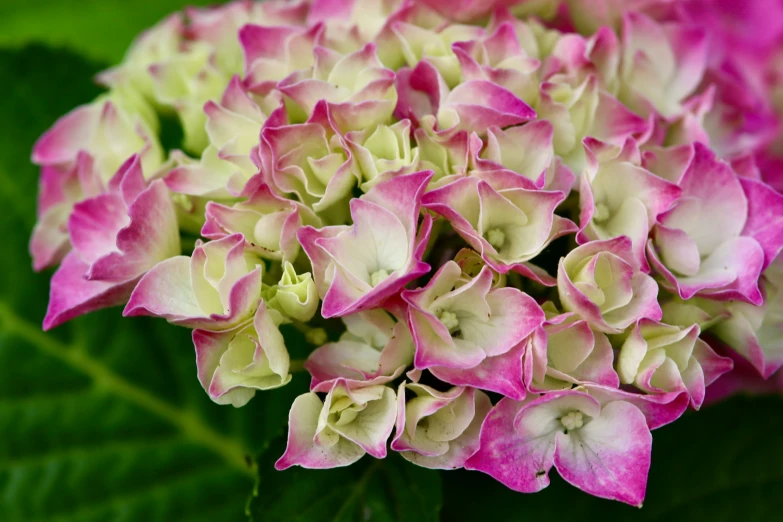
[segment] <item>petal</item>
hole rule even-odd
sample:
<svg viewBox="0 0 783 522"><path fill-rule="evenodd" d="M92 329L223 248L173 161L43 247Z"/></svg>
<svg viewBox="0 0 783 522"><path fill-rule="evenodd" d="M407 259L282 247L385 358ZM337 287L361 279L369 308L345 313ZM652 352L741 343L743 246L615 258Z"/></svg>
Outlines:
<svg viewBox="0 0 783 522"><path fill-rule="evenodd" d="M341 436L357 444L368 453L377 458L385 458L387 450L386 442L390 435L394 426L397 414L397 398L395 392L391 388L384 386L381 398L368 402L366 407L360 412L352 422L338 427L333 427Z"/></svg>
<svg viewBox="0 0 783 522"><path fill-rule="evenodd" d="M684 299L688 299L697 294L708 295L720 300L739 299L758 305L763 301L758 285L758 281L764 261L764 253L762 247L753 239L749 237L738 237L727 241L714 250L702 263L699 273L690 277L685 277L677 279L677 286L680 296Z"/></svg>
<svg viewBox="0 0 783 522"><path fill-rule="evenodd" d="M508 351L530 335L544 320L544 313L533 298L514 288L508 287L490 291L486 298L488 304L490 308L490 317L488 322L460 320L464 338L479 343L488 357L500 355Z"/></svg>
<svg viewBox="0 0 783 522"><path fill-rule="evenodd" d="M545 120L536 120L525 125L511 128L505 131L497 127L491 127L488 132L486 149L481 154L482 159L476 160L480 167L485 163L488 171L491 167L490 162L502 166L537 183L550 164L554 154L552 146L553 129L551 124Z"/></svg>
<svg viewBox="0 0 783 522"><path fill-rule="evenodd" d="M408 314L408 324L414 339L416 350L414 361L415 367L422 370L433 366L443 366L455 368L472 368L481 362L486 356L485 352L479 346L472 343L460 342L452 338L445 326L435 317L431 314L417 309L411 305Z"/></svg>
<svg viewBox="0 0 783 522"><path fill-rule="evenodd" d="M334 343L329 343L318 348L309 355L304 365L311 376L311 390L321 383L342 377L348 379L362 380L365 373L370 374L378 371L379 366L380 352L371 346L360 342L344 340Z"/></svg>
<svg viewBox="0 0 783 522"><path fill-rule="evenodd" d="M90 268L89 277L93 279L127 279L140 276L159 262L177 255L181 252L179 229L177 218L170 194L162 180L156 180L151 183L149 187L141 192L130 205L127 211L129 222L127 226L117 232L113 251L95 261Z"/></svg>
<svg viewBox="0 0 783 522"><path fill-rule="evenodd" d="M462 467L469 458L477 452L480 446L480 434L483 422L491 410L492 406L488 396L479 390L470 389L465 395L469 400L474 401L472 418L470 423L459 436L448 443L448 452L435 457L427 457L414 452L402 452L402 456L415 464L432 469L454 469Z"/></svg>
<svg viewBox="0 0 783 522"><path fill-rule="evenodd" d="M125 303L136 285L137 279L111 282L87 280L86 276L89 266L80 259L77 253L71 251L64 259L61 265L52 277L51 284L49 302L46 315L43 322L43 329L48 330L78 316L92 311Z"/></svg>
<svg viewBox="0 0 783 522"><path fill-rule="evenodd" d="M431 373L439 379L457 386L470 386L498 393L515 400L524 400L526 393L523 378L522 358L526 347L526 343L521 343L504 354L497 356L484 358L478 365L470 368L450 368L443 366L433 366L428 368Z"/></svg>
<svg viewBox="0 0 783 522"><path fill-rule="evenodd" d="M652 445L652 438L644 416L637 407L627 402L617 401L604 405L599 416L592 419L581 428L565 434L558 432L554 460L555 467L566 481L588 493L599 497L617 500L636 506L641 506L646 488Z"/></svg>
<svg viewBox="0 0 783 522"><path fill-rule="evenodd" d="M742 235L753 237L761 246L764 251L764 263L761 270L766 269L779 254L783 245L783 194L777 192L762 182L744 178L740 181L748 201L748 214Z"/></svg>
<svg viewBox="0 0 783 522"><path fill-rule="evenodd" d="M693 357L695 357L702 369L704 374L704 381L706 387L715 382L720 376L732 370L733 366L732 360L727 357L720 356L703 340L697 339L694 348Z"/></svg>
<svg viewBox="0 0 783 522"><path fill-rule="evenodd" d="M345 438L339 437L336 443L330 446L320 445L314 441L318 424L318 420L323 404L315 393L307 393L296 398L293 403L289 414L289 426L287 446L286 451L275 464L276 470L283 470L295 465L311 469L322 469L346 466L357 461L366 453L361 447Z"/></svg>
<svg viewBox="0 0 783 522"><path fill-rule="evenodd" d="M457 123L453 130L467 130L482 134L491 126L505 127L522 123L535 118L537 114L526 103L507 90L489 81L477 80L470 80L457 86L446 98L442 104L438 114L439 120L443 120L444 110L455 113L459 119L455 122L449 117L446 123Z"/></svg>
<svg viewBox="0 0 783 522"><path fill-rule="evenodd" d="M397 176L389 180L379 183L372 188L362 199L377 204L393 213L405 227L410 237L414 237L420 211L420 204L421 198L427 186L433 175L432 171L421 171L409 175Z"/></svg>
<svg viewBox="0 0 783 522"><path fill-rule="evenodd" d="M739 236L744 227L748 212L748 202L739 179L728 164L719 159L704 145L696 143L694 159L684 175L680 185L683 191L681 202L661 219L662 224L668 227L684 230L696 244L702 256L710 254L723 242L728 238Z"/></svg>
<svg viewBox="0 0 783 522"><path fill-rule="evenodd" d="M611 387L586 384L585 387L590 395L596 398L604 405L614 401L626 402L634 405L644 414L649 429L653 430L677 420L687 408L690 400L688 394L683 392L664 393L654 395L630 392Z"/></svg>
<svg viewBox="0 0 783 522"><path fill-rule="evenodd" d="M94 103L79 107L62 117L45 133L39 138L33 149L32 162L41 165L46 165L66 163L75 159L78 150L83 148L83 144L90 139L100 116L102 108L100 103Z"/></svg>
<svg viewBox="0 0 783 522"><path fill-rule="evenodd" d="M687 233L679 229L674 229L660 225L655 227L652 236L662 263L671 270L679 274L686 276L694 276L698 274L701 264L701 257L697 246Z"/></svg>
<svg viewBox="0 0 783 522"><path fill-rule="evenodd" d="M71 249L67 228L67 222L72 208L67 204L58 204L48 208L39 218L32 232L29 248L33 261L33 270L38 271L57 265Z"/></svg>
<svg viewBox="0 0 783 522"><path fill-rule="evenodd" d="M174 324L195 328L218 330L230 329L253 313L261 296L261 274L258 268L238 278L230 288L228 299L228 313L206 315L200 305L192 284L191 271L191 259L186 256L176 256L159 263L144 275L132 294L123 314L129 317L147 315L162 317Z"/></svg>
<svg viewBox="0 0 783 522"><path fill-rule="evenodd" d="M91 264L101 257L110 253L115 250L117 233L129 223L128 211L121 197L116 194L103 194L94 198L90 198L75 205L69 219L68 226L72 243L80 258L87 264Z"/></svg>
<svg viewBox="0 0 783 522"><path fill-rule="evenodd" d="M159 263L146 274L139 283L123 313L124 316L151 315L182 317L199 317L202 313L191 284L191 266L190 259L186 256L176 256Z"/></svg>
<svg viewBox="0 0 783 522"><path fill-rule="evenodd" d="M677 69L674 76L669 85L670 96L678 100L683 100L694 91L701 81L707 64L708 42L708 35L703 27L689 27L682 24L674 24L665 26L665 31L671 46L676 52Z"/></svg>
<svg viewBox="0 0 783 522"><path fill-rule="evenodd" d="M547 433L537 438L525 439L514 430L514 420L520 410L526 403L504 398L493 407L482 426L479 450L465 462L464 468L472 470L477 470L488 474L514 491L529 493L539 491L549 485L548 471L554 465L555 441L555 432Z"/></svg>
<svg viewBox="0 0 783 522"><path fill-rule="evenodd" d="M228 349L230 341L236 333L235 331L221 332L214 332L203 330L194 330L192 333L192 339L195 347L198 379L205 391L209 391L210 385L223 353Z"/></svg>
<svg viewBox="0 0 783 522"><path fill-rule="evenodd" d="M322 238L334 237L344 231L349 230L349 226L333 226L317 229L311 226L306 226L298 230L297 234L297 238L310 261L313 268L314 280L321 299L327 293L333 276L328 271L333 271L333 265L331 257L321 247L316 244L316 241Z"/></svg>

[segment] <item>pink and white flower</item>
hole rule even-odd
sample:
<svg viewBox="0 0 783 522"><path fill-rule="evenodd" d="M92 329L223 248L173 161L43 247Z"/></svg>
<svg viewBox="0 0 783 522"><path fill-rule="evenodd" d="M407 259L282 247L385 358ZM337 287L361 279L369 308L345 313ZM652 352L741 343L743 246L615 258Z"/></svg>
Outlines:
<svg viewBox="0 0 783 522"><path fill-rule="evenodd" d="M555 152L573 169L580 170L585 166L585 152L581 144L585 138L591 137L614 144L620 145L631 136L644 134L648 129L646 121L633 113L609 93L599 88L597 77L591 74L582 80L556 75L549 78L541 84L539 100L536 108L539 118L548 120L553 125L554 131L553 143Z"/></svg>
<svg viewBox="0 0 783 522"><path fill-rule="evenodd" d="M346 142L356 162L360 175L361 182L360 187L363 192L367 192L374 185L383 180L388 179L396 175L411 174L419 169L419 149L411 145L411 123L407 120L403 120L391 125L382 125L360 131L352 131L346 135Z"/></svg>
<svg viewBox="0 0 783 522"><path fill-rule="evenodd" d="M337 47L358 42L363 43L377 40L378 35L391 16L396 16L412 4L403 0L315 0L310 7L307 20L309 24L323 23L326 30L326 40Z"/></svg>
<svg viewBox="0 0 783 522"><path fill-rule="evenodd" d="M278 329L278 322L262 300L251 323L241 325L233 330L217 332L197 329L192 332L193 342L195 346L198 378L202 386L212 400L218 404L231 404L235 407L244 406L255 394L256 390L267 390L281 387L290 381L289 367L290 361L283 337Z"/></svg>
<svg viewBox="0 0 783 522"><path fill-rule="evenodd" d="M397 411L397 402L394 390L382 385L371 385L366 387L351 389L343 379L338 379L333 384L324 401L312 392L297 397L290 410L288 440L286 451L275 464L276 469L282 470L294 465L314 469L330 468L351 465L367 453L376 458L385 458L387 451L386 442L394 427Z"/></svg>
<svg viewBox="0 0 783 522"><path fill-rule="evenodd" d="M538 101L539 71L538 48L534 35L527 25L509 15L507 19L497 16L497 11L490 25L492 32L483 37L454 43L451 48L458 59L464 80L488 80L506 89L532 106Z"/></svg>
<svg viewBox="0 0 783 522"><path fill-rule="evenodd" d="M550 393L520 402L505 398L494 406L482 427L480 450L465 463L466 469L475 469L488 474L513 490L523 492L536 492L549 485L548 471L554 466L566 481L592 495L616 500L640 507L645 494L652 442L650 431L642 411L631 403L621 400L614 400L603 403L579 389Z"/></svg>
<svg viewBox="0 0 783 522"><path fill-rule="evenodd" d="M277 25L269 24L261 25L247 24L238 31L238 38L242 47L245 59L244 74L245 82L252 91L265 95L275 88L279 82L295 71L306 69L313 66L314 62L313 50L323 31L322 24L316 24L309 28L295 25Z"/></svg>
<svg viewBox="0 0 783 522"><path fill-rule="evenodd" d="M586 138L587 168L580 179L580 233L576 236L579 244L596 239L603 240L621 236L626 236L631 239L633 252L644 272L650 270L645 255L647 238L658 217L674 205L682 191L678 186L655 175L640 166L640 155L635 141L628 140L623 147L614 147Z"/></svg>
<svg viewBox="0 0 783 522"><path fill-rule="evenodd" d="M447 25L441 24L432 28L423 27L409 23L403 20L399 20L390 24L391 31L396 38L396 42L390 41L385 42L388 47L394 48L399 55L391 58L391 53L387 51L384 56L385 62L394 68L399 68L403 63L412 68L416 66L420 61L425 60L437 69L449 88L453 88L463 80L460 62L452 48L456 42L469 41L482 37L485 29L474 25L461 25L457 24Z"/></svg>
<svg viewBox="0 0 783 522"><path fill-rule="evenodd" d="M492 407L489 397L481 391L473 388L454 387L447 391L441 392L423 384L402 382L398 390L397 395L398 404L397 409L396 432L391 444L392 449L399 452L406 459L420 466L435 469L458 469L478 450L481 425ZM406 391L415 395L412 399L406 399Z"/></svg>
<svg viewBox="0 0 783 522"><path fill-rule="evenodd" d="M420 289L403 291L402 297L410 306L408 310L408 323L416 345L415 365L417 369L440 367L459 369L474 368L487 358L504 354L522 342L543 320L543 313L533 299L519 290L511 287L491 289L493 274L487 266L471 281L461 284L462 269L455 262L449 261L437 272L426 286Z"/></svg>
<svg viewBox="0 0 783 522"><path fill-rule="evenodd" d="M30 253L33 259L33 269L38 271L58 265L71 249L71 245L68 230L68 221L75 204L87 198L96 196L104 191L104 186L95 171L92 156L81 151L72 165L50 165L42 167L39 182L37 221L33 230L29 246Z"/></svg>
<svg viewBox="0 0 783 522"><path fill-rule="evenodd" d="M43 325L45 331L85 313L102 308L124 304L141 277L154 266L180 253L180 239L174 207L168 190L160 179L149 183L145 181L139 156L133 155L118 171L109 183L109 191L84 200L74 206L68 221L68 233L73 250L65 256L62 264L52 278L49 303Z"/></svg>
<svg viewBox="0 0 783 522"><path fill-rule="evenodd" d="M733 365L730 359L717 355L704 340L699 339L700 329L696 323L687 328L669 325L647 319L640 319L621 346L617 360L617 368L622 384L633 384L638 388L648 393L661 393L687 391L693 407L697 410L703 402L705 394L705 388L723 374L731 370Z"/></svg>
<svg viewBox="0 0 783 522"><path fill-rule="evenodd" d="M662 312L657 300L658 287L652 277L639 271L638 261L633 253L631 240L624 235L615 239L589 242L571 251L559 264L557 282L558 292L563 308L567 311L575 313L587 322L592 329L606 333L620 333L640 318L661 319Z"/></svg>
<svg viewBox="0 0 783 522"><path fill-rule="evenodd" d="M205 128L209 141L207 148L202 152L200 161L191 161L187 158L181 158L178 165L166 175L167 186L177 193L200 196L227 198L243 194L249 181L259 170L254 161L258 152L260 130L264 126L278 126L286 123L281 96L275 92L263 97L245 89L236 75L228 85L219 103L210 100L203 106L207 119Z"/></svg>
<svg viewBox="0 0 783 522"><path fill-rule="evenodd" d="M45 329L97 308L126 303L124 316L150 315L193 329L199 382L214 403L243 406L259 391L285 386L302 368L310 374L310 392L298 397L290 408L287 448L275 467L329 468L350 465L366 453L384 459L390 446L413 464L435 469L476 468L516 491L533 492L548 486L550 469L589 494L641 506L652 452L650 432L709 400L707 386L738 364L713 397L738 390L776 390L748 380L749 369L774 379L783 364L783 171L781 125L783 24L774 17L783 7L736 6L725 0L268 0L234 0L222 6L187 9L166 19L135 41L123 63L99 76L110 92L62 117L34 146L33 161L42 167L37 218L30 246L35 270L56 265ZM185 139L181 149L164 153L156 135L168 114L178 115ZM283 335L291 326L316 347L303 362L290 360ZM181 254L180 233L197 239L190 257ZM490 394L503 395L493 408Z"/></svg>
<svg viewBox="0 0 783 522"><path fill-rule="evenodd" d="M261 135L262 142L260 152L261 160L271 185L281 192L295 194L300 201L317 212L321 212L350 197L351 190L358 182L360 175L357 165L345 140L338 132L327 102L320 101L313 114L306 123L265 128Z"/></svg>
<svg viewBox="0 0 783 522"><path fill-rule="evenodd" d="M298 232L299 240L313 265L315 281L323 301L322 312L323 317L342 316L379 306L389 297L399 292L406 284L427 272L430 266L420 260L429 236L431 221L426 215L420 228L418 224L421 196L431 177L432 172L421 172L392 178L376 185L366 194L350 203L353 226L328 226L319 230L306 226Z"/></svg>
<svg viewBox="0 0 783 522"><path fill-rule="evenodd" d="M566 198L562 192L543 191L532 188L529 180L516 174L500 171L461 179L426 194L422 200L424 207L437 213L448 219L452 226L469 245L481 254L486 263L494 270L504 274L513 270L550 286L555 285L551 277L527 263L544 250L552 240L577 230L571 221L554 214L554 209Z"/></svg>
<svg viewBox="0 0 783 522"><path fill-rule="evenodd" d="M313 351L305 362L305 367L312 377L310 390L318 392L327 392L336 379L344 379L349 387L366 386L370 384L386 384L400 375L413 362L414 346L412 338L405 322L397 322L384 310L374 309L342 317L347 329L338 342L326 344Z"/></svg>
<svg viewBox="0 0 783 522"><path fill-rule="evenodd" d="M239 76L233 76L219 101L208 101L203 108L207 120L205 128L211 145L218 150L220 158L233 163L244 170L251 171L254 167L250 153L258 146L260 132L263 126L280 126L288 122L283 108L281 95L276 92L261 96L244 87Z"/></svg>
<svg viewBox="0 0 783 522"><path fill-rule="evenodd" d="M202 8L190 7L185 10L189 20L188 35L193 39L210 44L215 53L215 62L220 69L232 73L239 73L242 69L242 49L236 35L246 24L262 24L266 26L291 25L303 25L308 12L308 3L301 0L288 1L276 0L261 3L248 0L235 0L224 5Z"/></svg>
<svg viewBox="0 0 783 522"><path fill-rule="evenodd" d="M314 47L315 61L311 68L296 71L278 83L277 87L296 108L298 112L308 117L314 114L316 106L320 103L326 103L338 129L342 132L364 129L389 122L397 101L397 93L395 87L395 72L384 67L377 57L375 44L369 42L361 50L345 55L323 47ZM289 108L289 113L294 109Z"/></svg>
<svg viewBox="0 0 783 522"><path fill-rule="evenodd" d="M471 173L481 178L483 173L487 173L487 179L492 180L498 171L510 171L532 181L529 188L558 191L569 194L575 178L569 169L561 164L559 158L555 157L552 143L553 129L552 124L545 120L537 120L523 125L503 130L497 127L491 127L487 133L486 146L480 151L475 146L473 161L476 169Z"/></svg>
<svg viewBox="0 0 783 522"><path fill-rule="evenodd" d="M260 184L247 199L230 206L212 201L207 203L205 214L206 221L200 233L203 237L213 240L217 240L236 234L242 234L246 242L246 248L260 257L275 260L295 261L300 251L300 246L295 234L304 225L320 226L322 222L309 207L298 202L277 196L266 184Z"/></svg>
<svg viewBox="0 0 783 522"><path fill-rule="evenodd" d="M617 97L633 110L645 115L656 112L667 119L678 114L686 97L692 94L701 81L707 62L707 36L703 28L681 24L660 24L640 12L629 11L624 14L622 24L621 86Z"/></svg>
<svg viewBox="0 0 783 522"><path fill-rule="evenodd" d="M463 131L445 135L436 133L419 127L414 134L417 146L416 150L419 160L419 168L433 171L434 175L428 188L432 189L444 186L452 181L466 176L471 166L472 157L482 145L481 139L474 133Z"/></svg>
<svg viewBox="0 0 783 522"><path fill-rule="evenodd" d="M557 1L551 0L459 0L455 2L444 0L423 0L424 3L450 19L461 21L476 21L490 14L494 10L506 7L513 8L521 14L534 14L545 16L556 8Z"/></svg>
<svg viewBox="0 0 783 522"><path fill-rule="evenodd" d="M176 110L184 135L183 149L199 155L207 146L209 142L205 128L206 118L203 108L206 101L219 98L230 78L230 74L219 69L215 63L212 46L208 42L191 42L181 51L164 61L155 63L148 68L153 81L153 93L156 99L161 105Z"/></svg>
<svg viewBox="0 0 783 522"><path fill-rule="evenodd" d="M614 356L611 343L605 334L591 329L587 322L572 313L558 314L545 304L545 309L551 315L532 335L526 352L524 369L527 386L531 391L540 392L569 388L574 384L593 383L616 388L620 383L617 374L612 367Z"/></svg>
<svg viewBox="0 0 783 522"><path fill-rule="evenodd" d="M173 324L213 331L232 329L254 315L261 299L263 262L246 251L245 240L241 233L218 240L197 245L192 256L177 256L158 263L141 279L132 294L122 315L131 317L147 315L164 318Z"/></svg>
<svg viewBox="0 0 783 522"><path fill-rule="evenodd" d="M448 136L459 131L475 132L482 136L490 126L506 127L526 122L535 118L536 114L534 110L510 91L488 80L468 80L450 89L437 69L427 61L420 61L414 69L404 68L398 71L396 82L399 99L394 115L401 119L408 118L415 124L428 129L435 129L439 132Z"/></svg>
<svg viewBox="0 0 783 522"><path fill-rule="evenodd" d="M46 132L40 137L33 148L32 161L40 166L54 166L67 170L76 164L80 153L86 153L92 160L92 167L104 187L126 160L135 154L139 155L143 172L150 177L162 163L163 153L153 130L153 124L158 124L154 116L147 117L142 104L120 94L101 97L89 104L79 107L62 117Z"/></svg>
<svg viewBox="0 0 783 522"><path fill-rule="evenodd" d="M653 230L647 246L647 251L651 265L664 279L663 286L686 300L697 294L719 300L739 299L759 306L763 300L757 283L761 273L778 254L783 244L783 234L779 226L783 212L783 197L760 181L738 177L728 164L720 160L706 147L696 143L694 158L679 183L683 193L677 205L659 218L659 223Z"/></svg>
<svg viewBox="0 0 783 522"><path fill-rule="evenodd" d="M664 319L673 320L678 324L691 320L698 320L708 335L721 341L750 363L755 370L765 379L769 378L783 366L783 339L780 334L783 329L783 264L778 258L764 273L760 284L764 301L762 305L757 306L741 301L730 301L720 302L706 299L694 298L684 302L667 303L664 307Z"/></svg>

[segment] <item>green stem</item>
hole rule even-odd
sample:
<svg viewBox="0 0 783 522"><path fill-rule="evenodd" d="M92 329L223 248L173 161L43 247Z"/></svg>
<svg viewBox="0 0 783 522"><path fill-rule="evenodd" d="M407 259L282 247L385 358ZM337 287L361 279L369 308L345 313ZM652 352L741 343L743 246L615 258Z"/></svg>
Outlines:
<svg viewBox="0 0 783 522"><path fill-rule="evenodd" d="M305 360L301 359L291 359L289 367L289 373L298 373L306 371L304 367Z"/></svg>
<svg viewBox="0 0 783 522"><path fill-rule="evenodd" d="M445 219L435 215L432 228L427 246L423 255L422 258L424 260L428 259L429 255L437 242L446 221Z"/></svg>
<svg viewBox="0 0 783 522"><path fill-rule="evenodd" d="M5 303L0 303L0 320L6 330L15 334L48 355L60 360L91 378L95 385L161 418L179 430L183 436L207 448L222 457L226 462L239 471L251 477L255 477L254 463L250 467L246 461L247 452L238 442L215 431L205 423L192 411L175 407L125 379L91 357L82 344L66 345L45 334L36 326L18 316Z"/></svg>

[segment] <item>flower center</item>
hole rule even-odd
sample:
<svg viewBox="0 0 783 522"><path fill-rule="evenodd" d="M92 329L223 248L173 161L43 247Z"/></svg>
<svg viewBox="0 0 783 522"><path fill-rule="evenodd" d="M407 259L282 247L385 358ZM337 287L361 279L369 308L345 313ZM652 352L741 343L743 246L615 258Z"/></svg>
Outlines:
<svg viewBox="0 0 783 522"><path fill-rule="evenodd" d="M379 269L379 270L371 274L370 281L372 286L374 287L381 283L384 280L389 277L390 274L384 269Z"/></svg>
<svg viewBox="0 0 783 522"><path fill-rule="evenodd" d="M569 431L583 427L583 414L578 411L572 411L567 414L560 419L561 424Z"/></svg>
<svg viewBox="0 0 783 522"><path fill-rule="evenodd" d="M448 311L443 311L439 317L440 321L446 326L451 334L459 328L459 321L456 314L452 312Z"/></svg>
<svg viewBox="0 0 783 522"><path fill-rule="evenodd" d="M602 222L607 220L610 216L610 212L607 206L602 203L596 203L595 208L593 216L593 220L597 222Z"/></svg>
<svg viewBox="0 0 783 522"><path fill-rule="evenodd" d="M505 243L506 239L506 235L500 228L494 228L487 231L486 238L490 245L497 249L502 248Z"/></svg>

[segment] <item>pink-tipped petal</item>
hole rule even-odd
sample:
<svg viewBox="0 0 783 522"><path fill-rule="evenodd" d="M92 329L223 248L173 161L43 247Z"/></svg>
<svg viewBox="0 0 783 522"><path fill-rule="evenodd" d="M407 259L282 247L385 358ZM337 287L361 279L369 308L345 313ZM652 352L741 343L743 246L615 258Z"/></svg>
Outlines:
<svg viewBox="0 0 783 522"><path fill-rule="evenodd" d="M562 477L570 483L588 493L599 497L612 499L636 506L641 506L645 495L652 445L652 437L642 412L635 406L626 402L616 401L604 405L598 417L592 419L581 428L567 433L557 433L557 449L554 456L554 465Z"/></svg>

